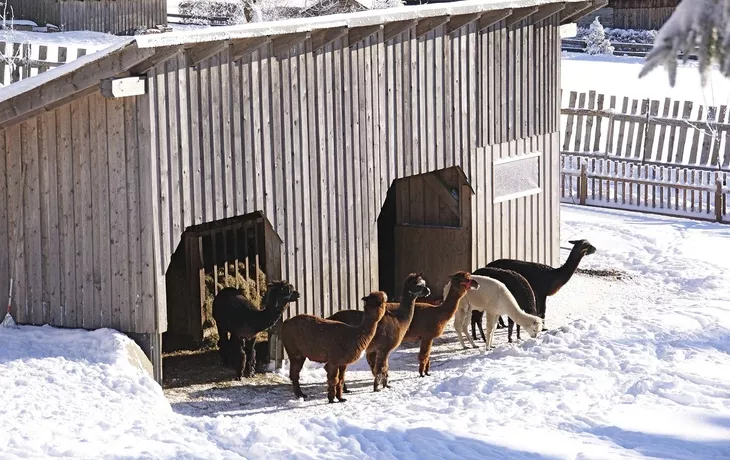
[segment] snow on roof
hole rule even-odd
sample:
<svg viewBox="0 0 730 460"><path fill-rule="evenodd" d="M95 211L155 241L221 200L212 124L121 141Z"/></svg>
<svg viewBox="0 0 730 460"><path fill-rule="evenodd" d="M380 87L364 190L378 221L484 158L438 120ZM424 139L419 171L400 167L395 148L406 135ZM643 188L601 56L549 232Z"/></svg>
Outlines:
<svg viewBox="0 0 730 460"><path fill-rule="evenodd" d="M136 36L137 43L140 48L149 48L178 45L201 42L217 41L303 32L336 27L354 27L374 25L391 22L447 15L455 15L476 13L485 11L536 6L558 2L558 0L466 0L457 2L409 6L306 18L297 18L275 21L183 31L160 34ZM581 1L582 0L564 0L569 3Z"/></svg>
<svg viewBox="0 0 730 460"><path fill-rule="evenodd" d="M0 41L19 43L30 43L34 45L39 45L62 46L72 48L82 48L88 51L97 51L129 38L106 33L87 31L60 32L48 33L35 32L12 30L0 30Z"/></svg>
<svg viewBox="0 0 730 460"><path fill-rule="evenodd" d="M135 41L132 37L94 53L83 56L68 63L37 75L6 86L0 89L0 102L16 97L26 92L81 68L89 64L102 59L130 45Z"/></svg>

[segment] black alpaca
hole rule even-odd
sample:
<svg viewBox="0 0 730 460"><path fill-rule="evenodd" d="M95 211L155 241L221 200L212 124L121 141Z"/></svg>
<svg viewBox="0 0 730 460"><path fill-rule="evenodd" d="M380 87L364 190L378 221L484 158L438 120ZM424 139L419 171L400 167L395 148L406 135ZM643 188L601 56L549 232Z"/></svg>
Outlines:
<svg viewBox="0 0 730 460"><path fill-rule="evenodd" d="M537 315L535 296L531 287L527 280L521 275L513 271L490 267L485 267L476 270L472 273L475 275L487 276L503 283L512 294L521 310L532 315ZM475 325L478 327L482 337L482 340L486 341L482 325L483 311L472 310L471 322L473 339L476 340ZM508 320L508 341L512 343L512 331L515 324L511 317ZM520 340L520 326L517 324L517 339Z"/></svg>
<svg viewBox="0 0 730 460"><path fill-rule="evenodd" d="M263 309L259 310L236 288L228 287L221 290L216 296L213 302L212 313L217 326L219 337L218 345L220 355L225 366L234 368L236 372L236 378L251 377L255 373L256 359L255 345L257 335L273 326L279 321L290 302L296 302L299 298L299 294L292 286L285 281L276 281L268 284L267 291L262 300Z"/></svg>
<svg viewBox="0 0 730 460"><path fill-rule="evenodd" d="M568 241L574 245L566 262L557 268L542 264L510 259L501 259L491 262L486 266L511 270L520 274L528 281L534 292L538 315L544 320L546 311L546 297L556 294L571 278L583 257L595 253L596 249L586 239Z"/></svg>

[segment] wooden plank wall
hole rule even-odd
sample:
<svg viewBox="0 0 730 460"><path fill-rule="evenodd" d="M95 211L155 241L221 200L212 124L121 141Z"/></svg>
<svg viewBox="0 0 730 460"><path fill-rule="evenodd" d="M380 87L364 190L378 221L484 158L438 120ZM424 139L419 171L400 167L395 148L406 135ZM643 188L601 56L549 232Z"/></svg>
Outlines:
<svg viewBox="0 0 730 460"><path fill-rule="evenodd" d="M613 13L613 27L617 28L632 29L648 29L646 30L658 29L670 18L676 8L674 7L658 7L654 8L614 8Z"/></svg>
<svg viewBox="0 0 730 460"><path fill-rule="evenodd" d="M132 31L139 28L152 28L158 25L167 25L167 0L100 0L95 1L73 0L60 0L60 27L64 30L90 30L118 34Z"/></svg>
<svg viewBox="0 0 730 460"><path fill-rule="evenodd" d="M12 8L13 15L15 19L31 20L35 22L40 26L44 26L47 23L58 25L60 18L59 14L60 10L59 2L44 0L7 0L9 7Z"/></svg>
<svg viewBox="0 0 730 460"><path fill-rule="evenodd" d="M416 40L412 29L383 44L381 34L349 47L347 35L313 52L311 39L286 52L281 59L272 56L268 46L236 62L230 62L227 50L203 62L198 69L188 67L182 55L159 66L152 72L146 104L154 115L151 170L153 199L156 274L160 280L184 229L191 225L262 210L283 240L282 273L304 296L287 314L307 312L325 316L337 309L359 307L359 297L378 286L377 218L392 180L460 164L476 191L473 201L473 264L480 267L496 257L507 256L552 263L558 263L558 191L559 43L557 16L532 26L526 19L507 29L503 21L479 33L473 23L449 35L442 26ZM491 160L537 149L544 152L541 175L546 192L493 205L491 198Z"/></svg>
<svg viewBox="0 0 730 460"><path fill-rule="evenodd" d="M21 323L90 328L109 327L128 332L150 333L155 331L155 287L152 261L145 258L151 252L152 231L145 207L150 195L142 195L138 171L145 162L138 144L139 119L146 116L134 99L107 100L97 92L0 132L0 279L0 285L7 287L12 267L15 281L12 315ZM25 180L21 172L21 165L25 165Z"/></svg>
<svg viewBox="0 0 730 460"><path fill-rule="evenodd" d="M50 23L59 27L64 31L85 30L118 34L138 28L149 28L167 24L167 0L95 0L91 1L77 0L11 0L15 18L33 20L40 26Z"/></svg>

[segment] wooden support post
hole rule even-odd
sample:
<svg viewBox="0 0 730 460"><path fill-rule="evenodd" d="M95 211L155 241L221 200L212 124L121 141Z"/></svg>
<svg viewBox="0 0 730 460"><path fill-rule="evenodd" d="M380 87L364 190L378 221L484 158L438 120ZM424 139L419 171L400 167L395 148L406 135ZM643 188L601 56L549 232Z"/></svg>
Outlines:
<svg viewBox="0 0 730 460"><path fill-rule="evenodd" d="M408 20L404 21L400 21L391 23L385 25L383 31L383 42L386 42L394 38L398 35L413 27L417 24L418 20Z"/></svg>
<svg viewBox="0 0 730 460"><path fill-rule="evenodd" d="M566 3L554 3L540 6L538 11L532 16L533 23L536 24L560 12L566 8Z"/></svg>
<svg viewBox="0 0 730 460"><path fill-rule="evenodd" d="M361 41L379 32L383 27L382 25L374 25L372 26L364 26L360 27L350 28L348 32L348 42L349 46L353 46L357 44Z"/></svg>
<svg viewBox="0 0 730 460"><path fill-rule="evenodd" d="M311 37L312 41L312 49L314 53L328 44L342 37L348 33L348 29L345 25L345 27L333 28L321 30L316 32L312 33Z"/></svg>
<svg viewBox="0 0 730 460"><path fill-rule="evenodd" d="M579 192L579 202L582 206L586 204L587 196L587 171L586 164L582 162L580 171Z"/></svg>
<svg viewBox="0 0 730 460"><path fill-rule="evenodd" d="M449 20L449 16L447 15L445 16L440 16L423 19L418 22L416 26L416 38L419 38L425 35L432 30L442 25L447 23Z"/></svg>
<svg viewBox="0 0 730 460"><path fill-rule="evenodd" d="M506 21L506 26L510 27L529 17L534 13L538 11L539 7L526 7L522 8L515 8L512 14Z"/></svg>
<svg viewBox="0 0 730 460"><path fill-rule="evenodd" d="M722 182L716 173L716 178L715 201L715 217L717 222L723 222L724 206L724 199L723 186Z"/></svg>
<svg viewBox="0 0 730 460"><path fill-rule="evenodd" d="M252 37L250 38L240 39L232 42L230 53L232 61L237 61L251 53L271 43L271 37Z"/></svg>
<svg viewBox="0 0 730 460"><path fill-rule="evenodd" d="M311 37L309 32L302 32L300 33L293 33L282 35L273 39L272 42L272 54L278 58L282 57L286 52L304 42Z"/></svg>
<svg viewBox="0 0 730 460"><path fill-rule="evenodd" d="M482 15L481 13L476 13L472 14L468 14L455 16L452 16L448 24L447 29L447 33L450 34L473 22L479 20Z"/></svg>
<svg viewBox="0 0 730 460"><path fill-rule="evenodd" d="M492 25L497 23L502 20L508 17L512 14L513 10L511 8L509 9L501 10L485 13L481 16L477 23L478 30L482 30L487 28Z"/></svg>

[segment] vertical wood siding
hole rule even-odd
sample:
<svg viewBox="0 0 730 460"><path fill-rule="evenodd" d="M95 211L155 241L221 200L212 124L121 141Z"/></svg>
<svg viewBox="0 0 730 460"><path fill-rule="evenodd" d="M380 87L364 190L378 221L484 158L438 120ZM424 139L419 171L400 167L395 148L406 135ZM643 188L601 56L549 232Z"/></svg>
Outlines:
<svg viewBox="0 0 730 460"><path fill-rule="evenodd" d="M155 279L149 258L152 236L142 205L149 200L149 194L140 195L139 166L150 162L141 157L137 136L141 112L134 99L108 100L96 93L0 132L0 251L3 255L0 265L0 284L7 287L12 269L15 281L13 313L17 321L24 323L87 328L110 327L129 332L154 332L155 292L146 281ZM25 169L24 185L21 164Z"/></svg>
<svg viewBox="0 0 730 460"><path fill-rule="evenodd" d="M9 4L13 6L15 18L32 20L41 25L48 23L53 24L66 31L81 30L88 30L118 34L138 28L148 28L167 24L167 0L58 0L54 1L44 0L11 0Z"/></svg>
<svg viewBox="0 0 730 460"><path fill-rule="evenodd" d="M508 29L501 22L479 33L473 23L448 36L442 26L417 39L412 29L384 44L378 34L350 47L345 36L313 53L309 40L277 59L266 46L237 62L230 62L228 50L203 62L198 69L188 68L182 55L159 66L150 76L150 105L157 126L166 127L152 147L159 188L154 196L160 241L155 257L158 276L163 274L186 226L261 210L283 239L282 273L304 296L287 314L308 312L323 316L342 308L354 308L363 294L378 287L378 262L378 243L376 222L392 180L455 165L462 167L476 192L473 202L473 268L499 257L516 257L553 264L558 263L558 123L559 41L557 17L534 25L525 20ZM492 160L534 151L541 151L541 194L492 204Z"/></svg>
<svg viewBox="0 0 730 460"><path fill-rule="evenodd" d="M379 34L351 46L345 36L313 52L310 39L277 58L267 46L233 63L227 50L191 69L181 53L149 73L148 95L110 101L95 93L0 132L0 252L12 257L0 257L0 286L7 286L17 240L20 252L15 300L19 322L75 327L112 327L128 332L153 332L166 330L165 273L184 230L192 225L262 210L282 239L282 273L303 295L287 315L308 312L326 316L337 309L359 307L359 297L378 287L379 265L378 249L377 218L394 179L460 165L476 192L471 201L473 254L471 270L499 257L516 257L553 264L558 263L559 88L560 42L556 16L535 25L525 20L506 29L504 21L478 32L474 23L448 35L444 25L417 39L411 29L384 44ZM494 204L492 160L540 150L542 193ZM27 166L27 180L20 196L21 162ZM18 235L11 231L15 222L21 223Z"/></svg>

